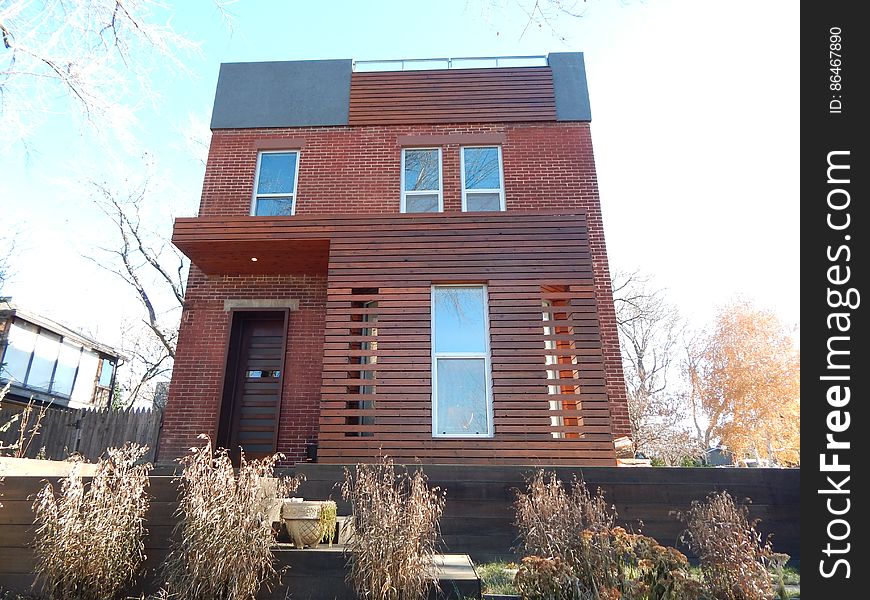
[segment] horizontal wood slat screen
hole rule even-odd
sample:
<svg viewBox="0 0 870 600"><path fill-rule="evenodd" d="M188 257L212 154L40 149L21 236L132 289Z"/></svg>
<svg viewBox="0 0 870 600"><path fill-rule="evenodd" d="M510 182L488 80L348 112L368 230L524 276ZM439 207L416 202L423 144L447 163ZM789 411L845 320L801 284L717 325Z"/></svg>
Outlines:
<svg viewBox="0 0 870 600"><path fill-rule="evenodd" d="M437 70L431 71L377 72L353 73L351 83L349 125L512 121L552 121L556 119L555 98L551 68L547 67Z"/></svg>
<svg viewBox="0 0 870 600"><path fill-rule="evenodd" d="M427 463L547 464L610 465L615 460L585 214L550 211L422 215L389 215L227 219L177 219L173 240L201 269L212 253L229 256L222 246L239 247L236 268L251 264L243 248L248 244L299 244L299 253L312 240L328 240L328 283L320 413L318 461L332 463L370 462L383 452L405 462L418 458ZM475 283L487 284L493 385L494 438L454 439L432 437L430 296L432 284Z"/></svg>

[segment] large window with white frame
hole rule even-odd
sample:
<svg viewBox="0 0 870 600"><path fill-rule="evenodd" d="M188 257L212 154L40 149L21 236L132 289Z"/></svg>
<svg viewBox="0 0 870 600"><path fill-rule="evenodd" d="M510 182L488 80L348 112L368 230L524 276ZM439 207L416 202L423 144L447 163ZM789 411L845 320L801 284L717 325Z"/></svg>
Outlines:
<svg viewBox="0 0 870 600"><path fill-rule="evenodd" d="M461 154L462 202L462 210L470 212L481 211L504 211L506 207L504 189L501 147L497 146L462 147Z"/></svg>
<svg viewBox="0 0 870 600"><path fill-rule="evenodd" d="M401 212L406 213L439 212L443 210L442 178L441 167L441 148L407 148L402 150L402 179Z"/></svg>
<svg viewBox="0 0 870 600"><path fill-rule="evenodd" d="M298 176L299 160L299 151L262 151L258 155L251 214L255 216L289 216L295 214L296 188Z"/></svg>
<svg viewBox="0 0 870 600"><path fill-rule="evenodd" d="M432 287L432 383L433 437L492 437L494 433L493 424L491 362L489 343L487 288L483 285L437 285Z"/></svg>
<svg viewBox="0 0 870 600"><path fill-rule="evenodd" d="M0 378L3 382L10 381L27 388L67 397L71 396L80 368L80 363L92 355L96 358L96 354L78 344L72 342L55 333L41 328L33 324L16 319L11 323L5 353L0 346ZM114 360L103 359L110 367L104 367L110 374L115 365ZM109 388L110 382L104 383L101 377L99 384Z"/></svg>

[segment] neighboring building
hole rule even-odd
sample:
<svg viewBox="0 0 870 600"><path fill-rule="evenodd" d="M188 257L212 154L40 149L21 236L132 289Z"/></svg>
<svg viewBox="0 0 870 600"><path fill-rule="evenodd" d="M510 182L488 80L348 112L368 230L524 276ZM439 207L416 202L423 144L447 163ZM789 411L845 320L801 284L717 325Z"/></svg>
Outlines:
<svg viewBox="0 0 870 600"><path fill-rule="evenodd" d="M211 126L212 136L198 218L177 219L172 240L192 261L159 455L164 462L186 453L204 431L224 447L242 447L248 457L283 451L289 462L367 463L385 452L400 462L616 465L614 439L630 432L590 131L590 113L582 53L560 53L531 59L366 63L339 60L225 64L221 66Z"/></svg>
<svg viewBox="0 0 870 600"><path fill-rule="evenodd" d="M3 298L0 302L0 386L11 384L3 405L26 404L31 399L40 404L47 404L54 408L104 408L110 406L114 387L116 370L122 355L112 347L97 342L56 322L20 308Z"/></svg>

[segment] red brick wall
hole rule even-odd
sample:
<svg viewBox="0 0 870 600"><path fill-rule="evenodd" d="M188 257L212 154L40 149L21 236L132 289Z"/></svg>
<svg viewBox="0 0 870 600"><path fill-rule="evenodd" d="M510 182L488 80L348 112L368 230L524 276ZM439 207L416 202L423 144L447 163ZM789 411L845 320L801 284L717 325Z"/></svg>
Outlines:
<svg viewBox="0 0 870 600"><path fill-rule="evenodd" d="M283 138L305 141L301 149L297 196L297 214L399 212L401 149L398 136L491 133L504 133L503 156L507 210L565 208L591 209L598 206L598 189L588 123L526 123L522 124L341 127L293 129L218 130L213 133L199 216L239 216L249 214L256 167L256 140ZM461 211L459 144L442 145L443 169L444 211Z"/></svg>
<svg viewBox="0 0 870 600"><path fill-rule="evenodd" d="M196 437L201 433L209 433L214 439L222 393L223 370L230 326L230 313L224 310L224 299L299 299L299 309L291 312L289 318L285 372L278 438L278 451L286 454L288 463L305 461L306 444L317 440L326 295L326 275L284 276L226 276L207 278L195 267L191 267L173 375L160 443L159 462L166 462L186 453L188 448L201 443Z"/></svg>
<svg viewBox="0 0 870 600"><path fill-rule="evenodd" d="M296 205L297 214L340 213L390 213L399 211L401 150L399 135L501 134L507 210L580 209L586 212L597 296L614 435L630 435L625 392L589 124L571 122L468 125L433 125L224 130L213 131L200 208L200 216L238 216L249 215L256 167L257 141L286 138L292 148L302 141ZM222 306L223 297L301 297L310 282L319 301L309 300L308 309L313 316L303 332L293 333L300 320L296 312L291 315L288 361L299 361L299 368L286 368L296 382L288 381L279 436L279 449L298 459L306 442L315 438L321 357L315 350L322 329L325 278L222 278L210 282L192 268L191 279L161 447L161 459L184 450L201 430L214 431L228 322ZM461 211L459 143L442 144L444 211Z"/></svg>

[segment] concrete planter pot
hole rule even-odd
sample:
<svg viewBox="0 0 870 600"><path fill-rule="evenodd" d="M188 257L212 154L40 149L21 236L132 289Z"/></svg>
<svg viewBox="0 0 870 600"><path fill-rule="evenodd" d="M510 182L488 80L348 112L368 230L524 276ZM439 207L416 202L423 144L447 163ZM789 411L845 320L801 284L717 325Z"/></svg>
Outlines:
<svg viewBox="0 0 870 600"><path fill-rule="evenodd" d="M295 546L300 549L306 546L316 547L324 536L324 525L321 519L321 512L323 505L330 504L333 508L336 504L331 501L295 501L293 502L283 502L281 512L282 519Z"/></svg>

